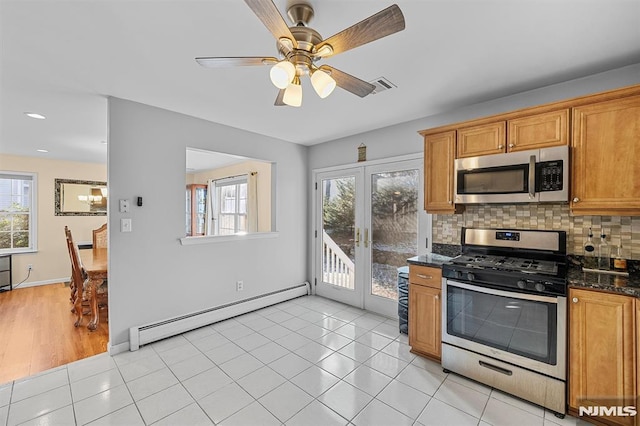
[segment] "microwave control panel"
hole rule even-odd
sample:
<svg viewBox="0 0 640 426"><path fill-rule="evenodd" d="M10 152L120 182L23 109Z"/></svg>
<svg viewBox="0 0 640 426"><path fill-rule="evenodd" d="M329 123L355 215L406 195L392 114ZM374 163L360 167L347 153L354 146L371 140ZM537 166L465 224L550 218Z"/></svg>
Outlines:
<svg viewBox="0 0 640 426"><path fill-rule="evenodd" d="M536 164L536 192L560 191L563 190L563 160L558 160L554 161L541 162Z"/></svg>

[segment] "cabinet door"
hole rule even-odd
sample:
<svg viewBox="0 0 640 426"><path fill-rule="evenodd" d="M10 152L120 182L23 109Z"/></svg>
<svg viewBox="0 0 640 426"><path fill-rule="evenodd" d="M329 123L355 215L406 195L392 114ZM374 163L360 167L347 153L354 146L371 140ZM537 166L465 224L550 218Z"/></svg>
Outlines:
<svg viewBox="0 0 640 426"><path fill-rule="evenodd" d="M606 293L589 290L571 289L569 295L569 406L577 411L580 406L635 405L636 385L635 320L635 299L629 296ZM608 420L618 424L633 424L634 419L626 417L607 417Z"/></svg>
<svg viewBox="0 0 640 426"><path fill-rule="evenodd" d="M455 212L455 207L453 203L453 180L456 137L456 131L452 131L439 134L429 135L425 135L424 146L424 163L425 210L430 213L451 214Z"/></svg>
<svg viewBox="0 0 640 426"><path fill-rule="evenodd" d="M505 152L506 130L506 124L503 120L502 122L488 124L458 129L457 146L457 158L469 157L496 154Z"/></svg>
<svg viewBox="0 0 640 426"><path fill-rule="evenodd" d="M598 103L573 109L572 155L572 200L570 206L573 213L595 215L640 215L640 95L616 100Z"/></svg>
<svg viewBox="0 0 640 426"><path fill-rule="evenodd" d="M507 152L512 152L556 146L564 145L568 145L569 141L569 109L556 111L529 116L507 121Z"/></svg>
<svg viewBox="0 0 640 426"><path fill-rule="evenodd" d="M409 282L409 344L413 351L417 352L435 359L440 360L441 354L441 302L440 298L441 290L429 287L414 284Z"/></svg>

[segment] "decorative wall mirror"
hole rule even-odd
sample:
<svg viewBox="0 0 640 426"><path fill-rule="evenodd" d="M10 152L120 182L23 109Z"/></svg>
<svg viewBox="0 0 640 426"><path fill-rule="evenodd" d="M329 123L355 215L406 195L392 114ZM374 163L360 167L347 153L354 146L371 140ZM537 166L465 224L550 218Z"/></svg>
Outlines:
<svg viewBox="0 0 640 426"><path fill-rule="evenodd" d="M55 216L106 216L107 212L107 182L61 179L55 179Z"/></svg>

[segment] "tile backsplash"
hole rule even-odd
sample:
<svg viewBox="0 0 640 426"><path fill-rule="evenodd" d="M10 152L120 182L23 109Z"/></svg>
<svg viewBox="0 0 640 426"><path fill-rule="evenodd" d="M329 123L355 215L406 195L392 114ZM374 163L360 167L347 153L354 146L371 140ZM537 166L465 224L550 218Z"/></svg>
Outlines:
<svg viewBox="0 0 640 426"><path fill-rule="evenodd" d="M515 205L467 205L464 213L456 215L433 215L433 242L443 244L461 244L461 227L507 228L549 230L563 230L567 232L567 254L584 255L583 247L588 235L590 226L594 233L593 241L596 246L600 243L600 235L603 228L607 236L607 242L615 247L622 243L624 257L631 259L640 260L640 216L570 216L568 204L519 204ZM612 256L616 254L614 249Z"/></svg>

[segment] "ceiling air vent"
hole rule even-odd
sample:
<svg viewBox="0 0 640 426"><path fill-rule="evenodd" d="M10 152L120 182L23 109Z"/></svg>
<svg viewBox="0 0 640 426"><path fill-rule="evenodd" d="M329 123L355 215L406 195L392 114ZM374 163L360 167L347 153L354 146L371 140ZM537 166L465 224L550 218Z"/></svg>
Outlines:
<svg viewBox="0 0 640 426"><path fill-rule="evenodd" d="M374 80L368 82L376 86L376 87L372 93L370 94L375 94L391 89L396 88L397 86L384 77L381 77Z"/></svg>

